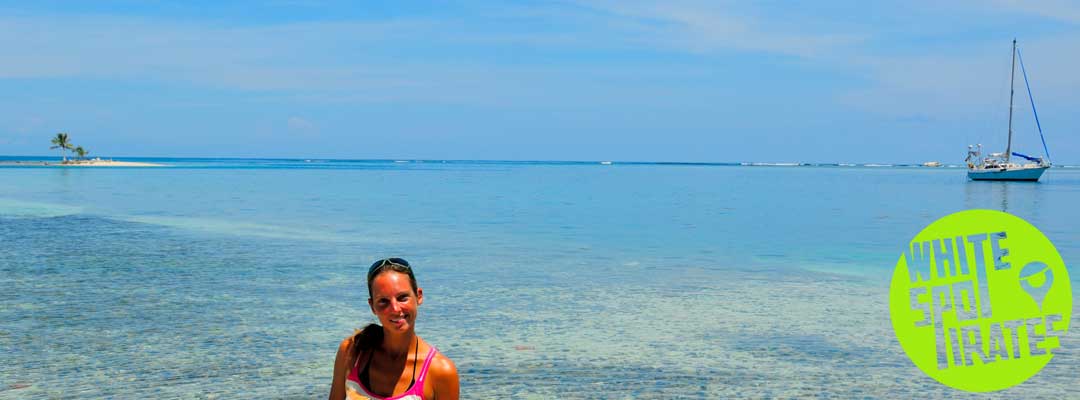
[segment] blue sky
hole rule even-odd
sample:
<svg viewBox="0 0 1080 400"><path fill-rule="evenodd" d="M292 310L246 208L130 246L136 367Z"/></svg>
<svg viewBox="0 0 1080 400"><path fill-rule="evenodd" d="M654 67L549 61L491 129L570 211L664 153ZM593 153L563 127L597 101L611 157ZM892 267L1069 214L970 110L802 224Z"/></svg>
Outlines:
<svg viewBox="0 0 1080 400"><path fill-rule="evenodd" d="M95 154L106 156L364 158L548 160L889 162L960 161L971 142L1003 148L1006 134L1010 40L1019 39L1054 163L1080 164L1080 4L1067 1L844 2L606 1L504 2L354 2L284 0L263 2L195 1L0 2L0 46L5 52L0 74L0 155L49 155L48 140L60 130ZM1018 81L1014 148L1031 153L1042 152L1022 84Z"/></svg>

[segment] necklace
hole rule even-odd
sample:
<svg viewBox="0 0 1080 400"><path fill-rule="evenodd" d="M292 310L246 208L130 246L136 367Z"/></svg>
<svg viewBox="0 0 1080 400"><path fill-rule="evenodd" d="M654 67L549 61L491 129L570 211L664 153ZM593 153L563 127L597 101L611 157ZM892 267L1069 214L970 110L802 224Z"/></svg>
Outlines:
<svg viewBox="0 0 1080 400"><path fill-rule="evenodd" d="M388 358L394 361L399 360L403 358L407 358L410 353L406 347L406 353L396 353L385 350L383 351L389 356ZM418 337L414 335L414 337L411 341L415 342L418 348Z"/></svg>
<svg viewBox="0 0 1080 400"><path fill-rule="evenodd" d="M418 359L418 347L419 341L418 337L414 336L416 342L414 350L414 363L412 371L412 375L409 387L411 389L415 381L416 367L416 363Z"/></svg>
<svg viewBox="0 0 1080 400"><path fill-rule="evenodd" d="M373 353L368 359L364 367L359 374L359 379L364 386L370 388L370 383L369 370L371 363L374 358L375 358ZM419 340L417 336L414 336L415 343L414 348L414 363L412 371L410 383L405 391L412 390L413 386L415 383L416 369L418 358L418 352ZM406 351L406 361L407 359L408 351ZM391 395L394 388L391 388Z"/></svg>

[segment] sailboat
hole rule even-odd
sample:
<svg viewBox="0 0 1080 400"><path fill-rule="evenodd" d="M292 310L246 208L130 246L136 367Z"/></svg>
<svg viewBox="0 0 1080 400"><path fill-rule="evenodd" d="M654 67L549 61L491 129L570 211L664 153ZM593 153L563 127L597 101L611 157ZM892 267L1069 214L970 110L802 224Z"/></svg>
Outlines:
<svg viewBox="0 0 1080 400"><path fill-rule="evenodd" d="M1012 57L1012 69L1010 75L1010 95L1008 140L1006 149L1004 153L991 153L988 157L982 158L982 145L968 146L968 155L966 160L968 168L967 176L972 180L1019 181L1037 181L1046 170L1051 167L1048 153L1035 107L1022 58L1014 38ZM1030 101L1044 149L1045 159L1041 157L1033 157L1012 151L1011 145L1013 133L1012 125L1015 72L1018 57ZM1017 163L1013 162L1013 155L1023 159L1027 162Z"/></svg>

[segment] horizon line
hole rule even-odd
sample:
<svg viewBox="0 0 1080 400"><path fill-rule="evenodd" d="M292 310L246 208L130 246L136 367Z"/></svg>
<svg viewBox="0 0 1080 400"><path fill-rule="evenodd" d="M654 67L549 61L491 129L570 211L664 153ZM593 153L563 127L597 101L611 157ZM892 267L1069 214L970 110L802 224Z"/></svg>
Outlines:
<svg viewBox="0 0 1080 400"><path fill-rule="evenodd" d="M795 161L651 161L606 159L584 160L550 160L528 159L519 160L505 159L438 159L416 158L356 158L280 157L240 157L232 156L224 157L134 156L99 156L95 158L123 159L156 160L249 160L297 161L302 162L322 161L341 162L388 162L392 163L415 162L491 163L556 163L579 164L595 164L602 163L638 165L704 165L727 166L885 166L924 166L924 162L888 162L878 161L856 162L817 162ZM49 161L60 158L54 155L50 156L0 155L0 159L17 159L35 161ZM955 163L941 163L940 167L963 166L962 162ZM1068 164L1058 164L1054 167L1073 166Z"/></svg>

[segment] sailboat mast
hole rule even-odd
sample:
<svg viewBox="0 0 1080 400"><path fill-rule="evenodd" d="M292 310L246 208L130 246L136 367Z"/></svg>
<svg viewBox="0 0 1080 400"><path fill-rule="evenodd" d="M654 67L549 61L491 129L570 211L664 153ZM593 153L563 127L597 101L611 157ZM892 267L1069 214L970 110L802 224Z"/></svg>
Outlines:
<svg viewBox="0 0 1080 400"><path fill-rule="evenodd" d="M1008 164L1011 156L1011 140L1013 131L1012 128L1013 104L1014 90L1015 66L1016 62L1016 40L1014 37L1012 52L1012 63L1010 77L1010 95L1009 116L1008 137L1007 146L1005 154L1005 163Z"/></svg>

